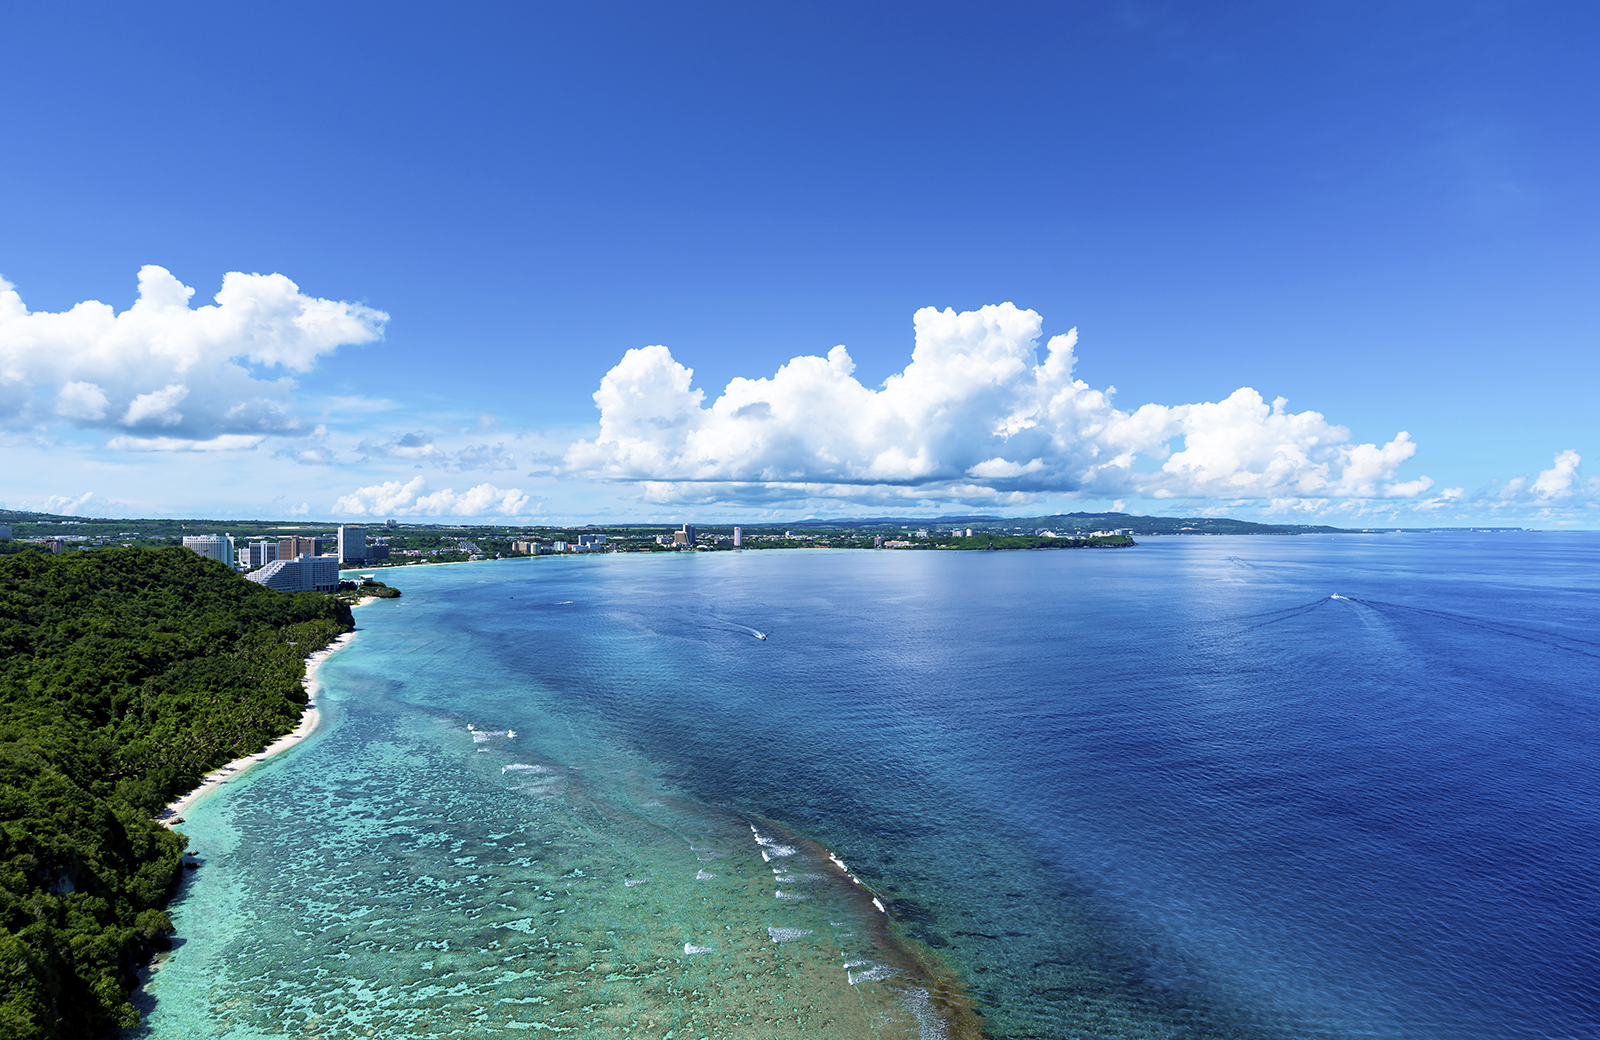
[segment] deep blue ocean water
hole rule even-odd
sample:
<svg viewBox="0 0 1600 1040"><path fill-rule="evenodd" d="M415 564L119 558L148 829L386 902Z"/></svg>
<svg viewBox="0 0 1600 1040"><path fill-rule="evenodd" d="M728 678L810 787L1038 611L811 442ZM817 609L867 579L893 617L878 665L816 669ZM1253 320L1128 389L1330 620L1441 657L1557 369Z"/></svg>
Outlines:
<svg viewBox="0 0 1600 1040"><path fill-rule="evenodd" d="M182 942L145 988L146 1036L463 1036L555 1029L581 1035L939 1035L979 1026L991 1037L1591 1038L1600 1034L1600 535L1533 533L1157 539L1120 551L960 552L777 551L544 558L394 571L405 597L361 608L357 639L323 666L325 724L311 740L200 802L183 828L205 859L173 907Z"/></svg>

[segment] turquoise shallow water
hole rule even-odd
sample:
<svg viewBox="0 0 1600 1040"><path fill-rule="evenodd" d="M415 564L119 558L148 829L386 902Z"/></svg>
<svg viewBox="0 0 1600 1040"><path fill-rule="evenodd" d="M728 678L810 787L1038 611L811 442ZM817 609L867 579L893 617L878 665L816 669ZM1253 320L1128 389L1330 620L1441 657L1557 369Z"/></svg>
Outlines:
<svg viewBox="0 0 1600 1040"><path fill-rule="evenodd" d="M694 802L613 732L568 713L538 681L480 645L505 635L466 622L460 601L490 595L510 601L501 584L515 571L440 568L409 581L410 599L363 609L357 641L322 665L324 726L305 744L193 808L183 826L205 866L189 878L173 910L181 942L146 988L147 1036L469 1036L551 1028L591 1035L786 1035L792 1028L863 1037L943 1033L928 980L883 931L886 915L836 857L757 815ZM563 652L547 632L537 652Z"/></svg>
<svg viewBox="0 0 1600 1040"><path fill-rule="evenodd" d="M777 552L511 561L396 571L404 598L362 608L357 639L323 666L325 725L308 741L197 805L183 828L204 860L172 907L181 942L148 982L142 1036L482 1036L555 1031L587 1036L901 1036L1264 1037L1588 1037L1600 1032L1592 910L1598 904L1596 774L1600 538L1528 536L1155 540L1134 550L988 554Z"/></svg>

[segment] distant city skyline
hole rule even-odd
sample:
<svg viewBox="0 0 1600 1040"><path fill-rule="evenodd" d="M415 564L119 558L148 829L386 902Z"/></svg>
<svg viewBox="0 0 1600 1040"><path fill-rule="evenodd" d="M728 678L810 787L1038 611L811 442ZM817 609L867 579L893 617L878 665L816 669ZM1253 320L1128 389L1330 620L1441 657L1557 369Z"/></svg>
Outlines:
<svg viewBox="0 0 1600 1040"><path fill-rule="evenodd" d="M1348 526L1600 527L1600 432L1590 399L1600 380L1600 238L1597 11L1578 6L1353 3L1326 9L1126 2L975 9L959 5L537 9L502 4L454 21L422 7L361 5L262 19L241 10L139 12L115 5L16 11L0 46L0 83L13 99L10 158L0 174L0 507L96 516L527 522L779 523L808 516L1122 512Z"/></svg>

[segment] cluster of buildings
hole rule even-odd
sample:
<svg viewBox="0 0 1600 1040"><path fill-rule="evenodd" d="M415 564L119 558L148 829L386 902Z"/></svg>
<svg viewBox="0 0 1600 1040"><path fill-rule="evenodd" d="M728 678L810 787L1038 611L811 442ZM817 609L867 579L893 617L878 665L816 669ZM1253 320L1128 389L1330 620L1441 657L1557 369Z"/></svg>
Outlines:
<svg viewBox="0 0 1600 1040"><path fill-rule="evenodd" d="M534 540L515 540L511 543L513 552L529 555L547 555L571 552L589 552L596 551L606 544L607 539L605 535L591 534L580 534L575 543L557 539L548 545L544 545Z"/></svg>
<svg viewBox="0 0 1600 1040"><path fill-rule="evenodd" d="M680 530L667 534L656 536L656 543L665 546L692 549L701 544L730 544L735 548L741 548L743 539L742 528L734 527L731 535L700 535L694 524L685 523Z"/></svg>
<svg viewBox="0 0 1600 1040"><path fill-rule="evenodd" d="M298 536L260 540L237 545L229 534L186 536L182 540L185 548L245 572L247 579L281 591L336 591L341 566L362 566L388 556L387 539L377 539L370 545L363 527L340 526L335 536L308 537Z"/></svg>
<svg viewBox="0 0 1600 1040"><path fill-rule="evenodd" d="M339 583L339 560L333 556L301 555L292 559L276 559L246 575L246 579L280 591L293 592L311 591L322 592L336 591Z"/></svg>
<svg viewBox="0 0 1600 1040"><path fill-rule="evenodd" d="M656 545L686 550L717 545L731 545L734 549L743 547L743 528L734 527L731 534L706 534L699 532L693 523L684 523L679 530L654 537ZM547 555L567 553L601 551L607 546L607 536L602 534L579 534L575 541L557 540L544 544L527 537L511 541L511 551L524 555Z"/></svg>
<svg viewBox="0 0 1600 1040"><path fill-rule="evenodd" d="M43 551L55 554L63 552L70 541L86 541L82 536L56 536L33 539L25 543L34 545Z"/></svg>

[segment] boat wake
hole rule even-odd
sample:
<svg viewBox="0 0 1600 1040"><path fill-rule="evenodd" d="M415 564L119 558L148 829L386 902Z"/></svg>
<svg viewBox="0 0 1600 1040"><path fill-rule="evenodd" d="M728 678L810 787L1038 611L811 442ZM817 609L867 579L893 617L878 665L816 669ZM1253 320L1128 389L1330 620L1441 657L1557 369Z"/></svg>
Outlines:
<svg viewBox="0 0 1600 1040"><path fill-rule="evenodd" d="M763 641L769 640L767 634L755 628L734 622L726 621L719 619L714 619L716 623L702 626L700 627L723 631L741 632Z"/></svg>
<svg viewBox="0 0 1600 1040"><path fill-rule="evenodd" d="M1226 619L1231 622L1238 623L1247 631L1281 623L1301 616L1326 605L1333 599L1343 600L1348 598L1334 593L1331 597L1326 597L1284 608Z"/></svg>
<svg viewBox="0 0 1600 1040"><path fill-rule="evenodd" d="M1481 629L1500 635L1541 644L1559 650L1589 657L1600 657L1600 643L1562 632L1531 627L1501 620L1376 600L1339 597L1396 617L1405 614L1422 615L1461 626Z"/></svg>

